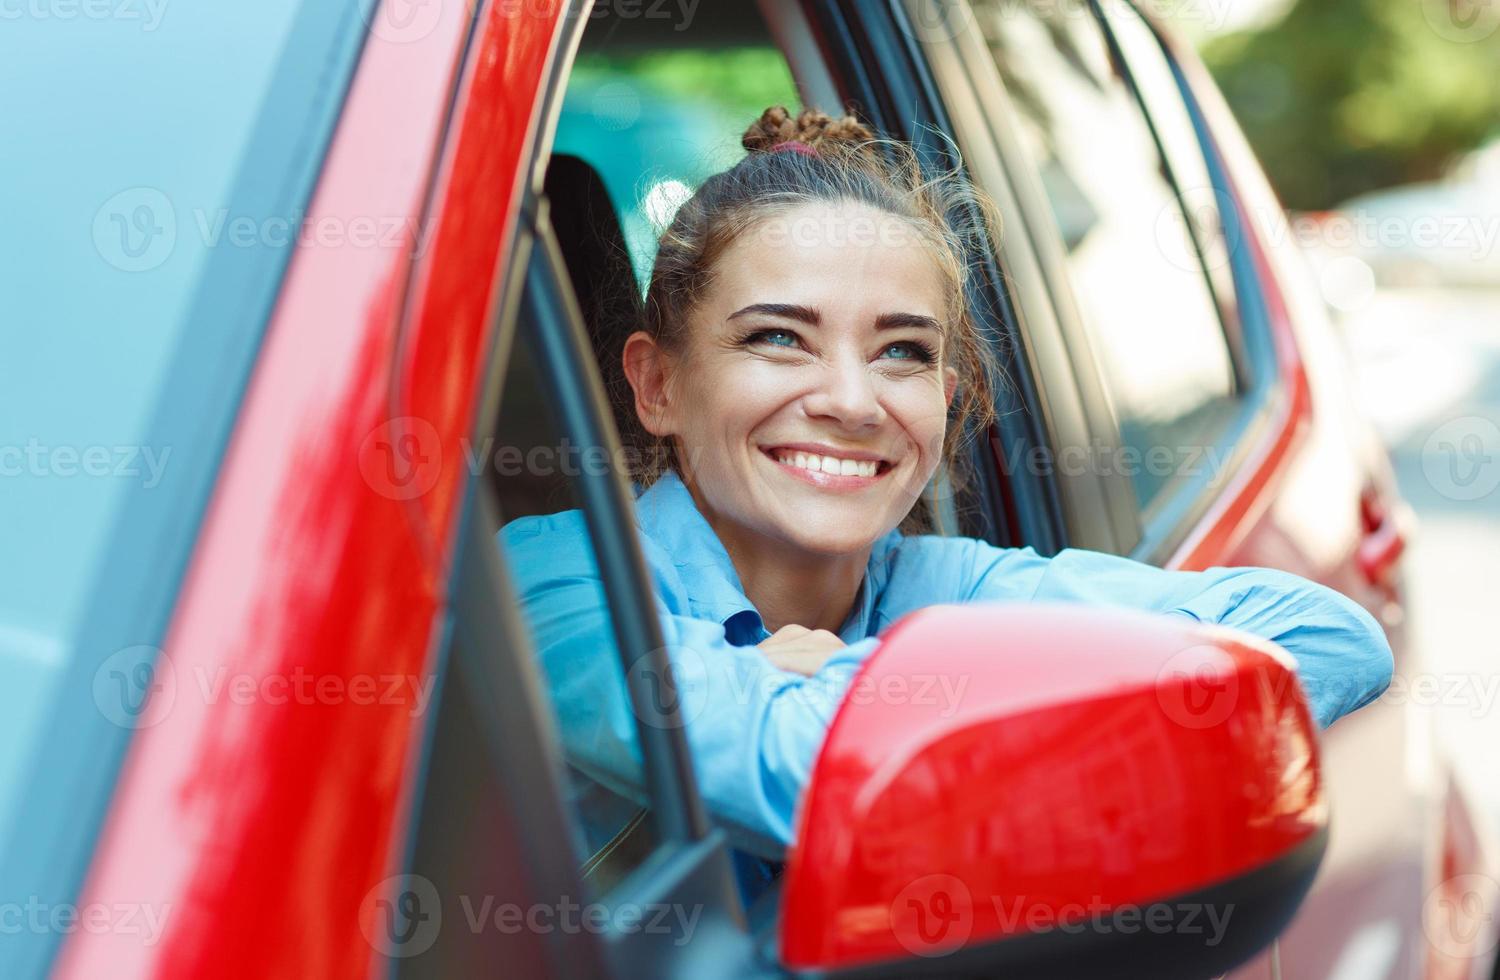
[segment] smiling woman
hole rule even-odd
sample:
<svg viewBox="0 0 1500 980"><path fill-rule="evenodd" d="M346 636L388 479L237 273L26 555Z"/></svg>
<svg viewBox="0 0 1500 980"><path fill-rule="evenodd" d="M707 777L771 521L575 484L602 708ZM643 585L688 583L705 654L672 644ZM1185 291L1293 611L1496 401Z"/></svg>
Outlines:
<svg viewBox="0 0 1500 980"><path fill-rule="evenodd" d="M707 181L679 209L662 237L646 298L645 323L625 340L620 356L631 403L616 415L638 422L637 445L650 449L633 475L646 488L635 504L638 527L703 797L744 848L771 856L794 837L793 813L833 714L885 629L907 613L939 603L1057 600L1124 606L1237 627L1282 644L1295 658L1316 719L1323 725L1377 697L1391 675L1391 652L1381 628L1361 607L1330 589L1277 571L1247 567L1176 573L1110 555L1071 549L1051 558L974 539L914 533L912 514L930 480L960 457L961 442L993 419L992 357L964 303L967 256L989 243L988 207L957 172L925 177L910 148L876 137L857 120L773 107L745 132L745 159ZM514 519L499 533L533 629L571 763L625 794L641 796L635 721L611 658L610 627L582 514L573 510ZM955 223L952 215L976 214L972 227Z"/></svg>

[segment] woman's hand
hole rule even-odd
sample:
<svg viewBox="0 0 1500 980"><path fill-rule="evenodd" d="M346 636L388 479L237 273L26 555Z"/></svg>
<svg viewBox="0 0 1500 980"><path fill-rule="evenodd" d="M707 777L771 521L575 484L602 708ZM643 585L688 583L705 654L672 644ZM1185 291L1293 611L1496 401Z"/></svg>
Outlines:
<svg viewBox="0 0 1500 980"><path fill-rule="evenodd" d="M846 646L839 637L827 630L810 630L805 627L793 624L782 627L758 645L772 664L780 669L808 676L813 676L836 651Z"/></svg>

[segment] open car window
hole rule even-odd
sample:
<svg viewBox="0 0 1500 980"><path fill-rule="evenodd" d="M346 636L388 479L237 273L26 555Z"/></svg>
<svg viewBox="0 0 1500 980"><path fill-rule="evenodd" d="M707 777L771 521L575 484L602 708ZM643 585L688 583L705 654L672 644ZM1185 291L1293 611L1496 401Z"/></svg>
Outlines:
<svg viewBox="0 0 1500 980"><path fill-rule="evenodd" d="M596 170L617 211L635 276L643 291L655 253L655 241L677 208L707 177L730 166L744 155L738 135L768 105L783 104L795 110L801 99L786 60L766 24L749 4L729 4L695 20L680 32L665 27L628 33L592 25L585 33L567 88L553 152L578 158ZM708 17L728 17L732 24L702 25Z"/></svg>

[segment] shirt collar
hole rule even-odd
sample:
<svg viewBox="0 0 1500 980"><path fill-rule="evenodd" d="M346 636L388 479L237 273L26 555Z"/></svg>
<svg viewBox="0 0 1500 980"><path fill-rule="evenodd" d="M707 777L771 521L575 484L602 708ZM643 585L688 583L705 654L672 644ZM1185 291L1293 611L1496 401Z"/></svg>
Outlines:
<svg viewBox="0 0 1500 980"><path fill-rule="evenodd" d="M670 469L638 497L636 503L637 524L643 532L664 549L678 568L692 572L681 576L693 615L724 624L731 637L743 630L756 643L765 633L762 619L745 592L730 557L678 474ZM894 529L875 543L855 605L840 633L846 644L866 637L874 622L874 612L887 578L888 556L901 539L900 531Z"/></svg>

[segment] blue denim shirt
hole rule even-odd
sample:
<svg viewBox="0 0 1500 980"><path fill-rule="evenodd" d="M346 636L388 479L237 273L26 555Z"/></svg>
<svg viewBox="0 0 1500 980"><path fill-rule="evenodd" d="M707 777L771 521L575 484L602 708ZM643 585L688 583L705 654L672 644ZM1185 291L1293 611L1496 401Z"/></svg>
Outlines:
<svg viewBox="0 0 1500 980"><path fill-rule="evenodd" d="M1367 611L1336 591L1284 572L1259 568L1214 568L1199 572L1170 571L1109 554L1071 549L1047 559L1028 548L998 548L977 539L888 533L873 545L863 585L839 634L846 644L811 678L777 669L754 647L770 634L743 589L727 553L680 478L670 471L637 498L636 517L701 793L714 817L746 848L766 854L765 838L784 846L792 837L794 808L843 693L888 626L908 612L938 603L1057 600L1124 606L1235 627L1276 642L1293 656L1317 721L1321 727L1379 697L1390 680L1394 662L1384 631ZM595 559L580 510L513 520L499 534L557 710L561 737L571 762L628 795L639 795L640 752Z"/></svg>

